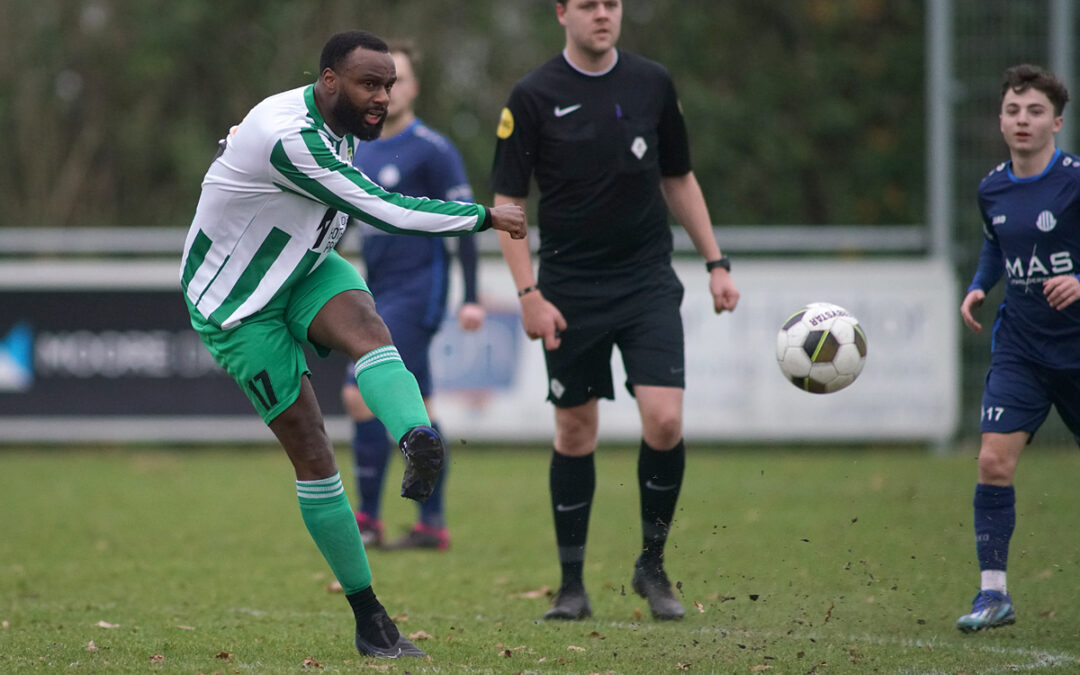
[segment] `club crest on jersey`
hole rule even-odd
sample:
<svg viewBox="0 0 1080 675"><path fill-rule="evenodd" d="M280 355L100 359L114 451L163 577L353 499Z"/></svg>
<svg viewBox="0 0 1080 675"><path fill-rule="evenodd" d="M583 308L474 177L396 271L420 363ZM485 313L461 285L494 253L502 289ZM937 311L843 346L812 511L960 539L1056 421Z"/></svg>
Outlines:
<svg viewBox="0 0 1080 675"><path fill-rule="evenodd" d="M1055 216L1048 210L1044 210L1037 216L1036 223L1036 228L1042 232L1049 232L1054 229L1057 223Z"/></svg>
<svg viewBox="0 0 1080 675"><path fill-rule="evenodd" d="M378 176L379 184L384 187L389 188L395 187L399 183L401 176L400 171L396 165L392 164L388 164L379 171Z"/></svg>

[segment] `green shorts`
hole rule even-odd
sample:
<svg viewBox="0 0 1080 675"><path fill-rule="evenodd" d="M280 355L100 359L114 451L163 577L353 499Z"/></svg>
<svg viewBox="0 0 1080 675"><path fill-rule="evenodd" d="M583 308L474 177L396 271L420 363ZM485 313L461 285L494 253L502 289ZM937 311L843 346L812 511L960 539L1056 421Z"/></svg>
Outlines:
<svg viewBox="0 0 1080 675"><path fill-rule="evenodd" d="M223 330L208 322L188 304L192 325L215 360L238 384L267 425L298 398L303 375L310 374L302 346L307 343L320 357L326 357L331 350L308 340L308 329L315 316L332 297L349 290L369 291L363 278L354 266L335 252L331 252L323 263L289 290L276 296L265 308L229 330Z"/></svg>

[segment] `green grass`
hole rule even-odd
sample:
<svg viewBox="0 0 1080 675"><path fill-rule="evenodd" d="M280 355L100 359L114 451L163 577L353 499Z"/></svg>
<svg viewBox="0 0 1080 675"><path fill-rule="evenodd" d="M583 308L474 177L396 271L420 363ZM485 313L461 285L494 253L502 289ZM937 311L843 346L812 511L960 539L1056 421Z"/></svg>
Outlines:
<svg viewBox="0 0 1080 675"><path fill-rule="evenodd" d="M954 619L968 608L978 580L970 522L975 463L971 450L943 457L912 449L712 449L694 446L688 459L688 471L668 555L668 568L689 611L682 623L656 623L628 586L639 540L634 452L620 447L601 448L586 572L595 617L580 623L546 623L538 620L549 604L542 592L559 583L547 489L548 453L540 449L454 449L448 514L454 539L450 553L371 551L376 591L406 634L426 633L418 642L431 661L387 662L360 658L352 646L351 616L343 596L326 591L330 574L300 521L290 467L280 449L130 448L4 449L0 463L0 672L274 673L279 672L585 673L734 672L807 673L927 673L1074 672L1080 669L1080 452L1035 446L1022 458L1018 479L1018 519L1008 577L1019 614L1016 626L965 636L954 629ZM408 527L416 511L393 493L387 497L385 517L391 537Z"/></svg>

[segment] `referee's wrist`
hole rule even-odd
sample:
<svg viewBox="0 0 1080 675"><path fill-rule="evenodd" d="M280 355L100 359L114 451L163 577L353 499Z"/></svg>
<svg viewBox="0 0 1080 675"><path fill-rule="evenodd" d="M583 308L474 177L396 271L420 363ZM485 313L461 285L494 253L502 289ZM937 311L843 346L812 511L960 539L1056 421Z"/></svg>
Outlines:
<svg viewBox="0 0 1080 675"><path fill-rule="evenodd" d="M731 262L727 255L721 255L718 259L710 260L705 263L705 267L708 272L712 272L714 269L721 268L729 272L731 271Z"/></svg>
<svg viewBox="0 0 1080 675"><path fill-rule="evenodd" d="M521 298L530 293L539 290L538 284L533 284L528 286L517 291L517 297Z"/></svg>

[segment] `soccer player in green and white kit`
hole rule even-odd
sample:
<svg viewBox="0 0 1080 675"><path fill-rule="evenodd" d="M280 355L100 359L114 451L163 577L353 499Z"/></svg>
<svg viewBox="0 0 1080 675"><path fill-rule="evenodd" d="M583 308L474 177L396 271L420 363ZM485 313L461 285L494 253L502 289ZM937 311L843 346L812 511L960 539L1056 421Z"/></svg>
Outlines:
<svg viewBox="0 0 1080 675"><path fill-rule="evenodd" d="M300 510L304 523L343 588L356 618L355 644L362 654L390 658L426 655L399 632L373 593L370 568L308 375L301 344L308 343L321 357L336 349L354 361L357 384L370 408L398 441L407 461L401 495L421 501L428 497L442 468L444 447L437 433L432 429L415 379L405 367L357 269L333 250L351 217L390 231L444 237L492 228L522 239L526 231L524 211L518 206L489 208L475 204L411 198L383 190L351 165L353 143L378 138L396 77L394 62L384 41L362 30L332 35L323 48L316 83L272 96L255 106L230 133L203 180L201 197L184 248L180 279L193 326L218 363L235 379L287 452L294 467Z"/></svg>

